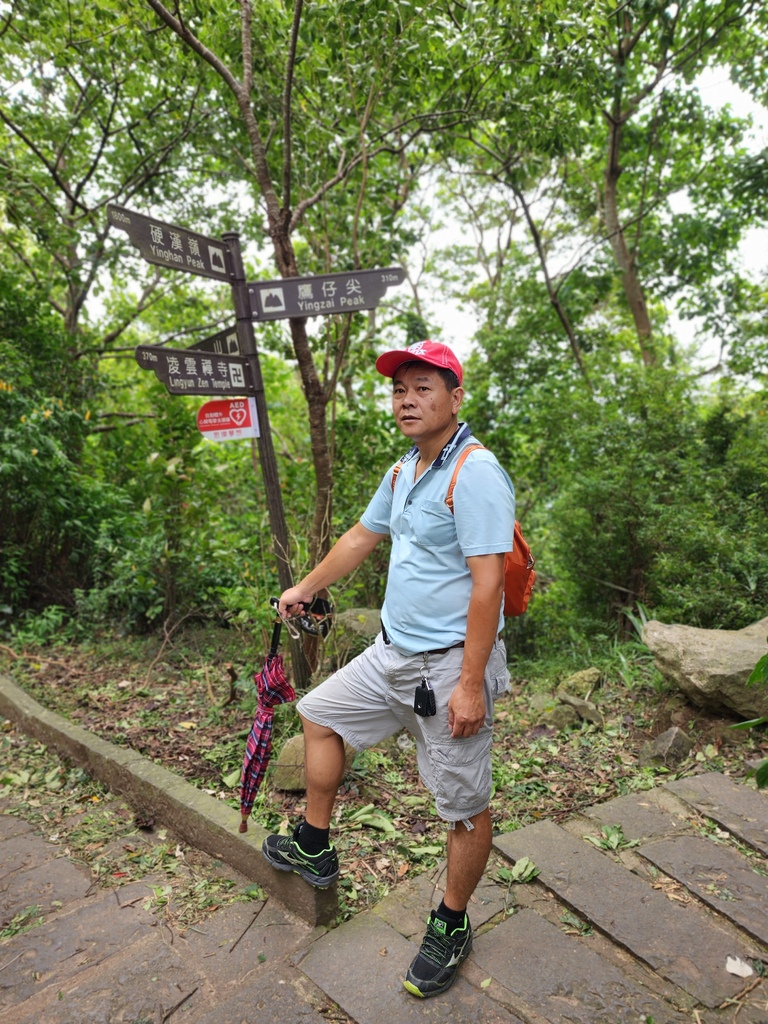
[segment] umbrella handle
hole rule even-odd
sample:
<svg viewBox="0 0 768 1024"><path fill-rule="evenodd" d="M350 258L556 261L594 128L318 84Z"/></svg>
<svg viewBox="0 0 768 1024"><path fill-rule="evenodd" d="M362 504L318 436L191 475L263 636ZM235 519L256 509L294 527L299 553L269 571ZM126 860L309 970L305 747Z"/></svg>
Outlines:
<svg viewBox="0 0 768 1024"><path fill-rule="evenodd" d="M273 629L269 654L274 657L278 652L282 628L282 619L278 617L278 618L274 625Z"/></svg>

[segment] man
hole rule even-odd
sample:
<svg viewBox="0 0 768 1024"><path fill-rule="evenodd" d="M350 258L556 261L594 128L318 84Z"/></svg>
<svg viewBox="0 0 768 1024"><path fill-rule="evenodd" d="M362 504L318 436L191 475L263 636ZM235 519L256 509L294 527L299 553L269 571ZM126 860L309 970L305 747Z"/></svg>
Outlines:
<svg viewBox="0 0 768 1024"><path fill-rule="evenodd" d="M463 397L461 364L448 346L425 340L406 349L387 352L377 359L376 370L393 381L392 402L395 422L414 447L388 472L361 518L303 580L280 596L281 615L297 614L321 590L355 569L384 537L392 536L392 547L380 635L369 649L302 698L298 705L305 737L307 797L306 816L290 836L268 836L262 852L275 869L295 871L313 886L328 887L339 875L338 857L328 836L333 806L344 772L344 741L361 750L406 727L415 738L420 776L435 797L438 814L449 824L446 893L437 911L432 911L420 951L408 970L404 985L413 996L430 997L448 989L472 946L472 932L465 908L487 865L492 839L490 811L492 703L509 685L505 647L500 640L504 553L512 548L515 496L508 478L489 450L471 452L458 473L451 511L445 500L458 452L474 441L467 426L457 420Z"/></svg>

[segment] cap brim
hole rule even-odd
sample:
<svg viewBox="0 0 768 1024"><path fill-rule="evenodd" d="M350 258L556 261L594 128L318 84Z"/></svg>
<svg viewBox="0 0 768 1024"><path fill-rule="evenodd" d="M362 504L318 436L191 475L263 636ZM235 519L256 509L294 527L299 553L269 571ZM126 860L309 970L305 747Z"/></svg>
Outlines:
<svg viewBox="0 0 768 1024"><path fill-rule="evenodd" d="M381 374L386 377L392 378L402 364L409 361L426 361L405 350L388 351L377 358L375 365L377 370Z"/></svg>

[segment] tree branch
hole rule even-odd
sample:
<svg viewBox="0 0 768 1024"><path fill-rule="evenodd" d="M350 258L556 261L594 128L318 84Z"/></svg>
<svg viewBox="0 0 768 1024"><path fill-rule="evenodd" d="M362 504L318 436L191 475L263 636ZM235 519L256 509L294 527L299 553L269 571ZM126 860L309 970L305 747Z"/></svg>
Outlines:
<svg viewBox="0 0 768 1024"><path fill-rule="evenodd" d="M529 228L540 263L550 301L553 306L567 336L571 350L580 372L591 393L592 389L591 382L582 358L581 350L570 320L559 296L552 284L541 237L522 191L513 185L512 190L521 206Z"/></svg>
<svg viewBox="0 0 768 1024"><path fill-rule="evenodd" d="M145 0L173 32L207 63L211 66L226 83L235 95L239 95L242 87L226 64L212 51L202 43L180 18L173 15L160 0ZM252 60L243 68L246 81L250 81ZM249 7L247 0L241 3L241 11Z"/></svg>
<svg viewBox="0 0 768 1024"><path fill-rule="evenodd" d="M0 106L0 119L24 144L37 158L45 168L57 186L73 205L79 206L85 212L89 211L71 194L66 183L61 178L55 165L50 160L46 158L41 150L32 140L6 113Z"/></svg>
<svg viewBox="0 0 768 1024"><path fill-rule="evenodd" d="M299 31L303 7L303 0L295 0L294 13L288 56L286 64L283 100L283 169L282 208L283 222L286 229L290 231L291 215L292 155L292 93Z"/></svg>

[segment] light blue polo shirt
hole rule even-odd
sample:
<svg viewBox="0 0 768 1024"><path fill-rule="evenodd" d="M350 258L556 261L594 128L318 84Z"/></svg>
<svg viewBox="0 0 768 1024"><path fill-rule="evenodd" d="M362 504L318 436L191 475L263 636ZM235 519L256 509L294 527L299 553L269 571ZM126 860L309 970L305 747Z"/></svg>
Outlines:
<svg viewBox="0 0 768 1024"><path fill-rule="evenodd" d="M478 443L463 423L432 465L414 482L418 451L415 447L403 458L393 494L392 469L388 470L360 521L369 531L391 535L392 546L382 619L389 639L401 652L414 653L448 647L465 639L472 578L466 560L470 556L512 551L516 501L511 481L489 450L472 451L459 471L453 495L454 513L444 503L458 453L470 443ZM499 631L504 620L500 609Z"/></svg>

